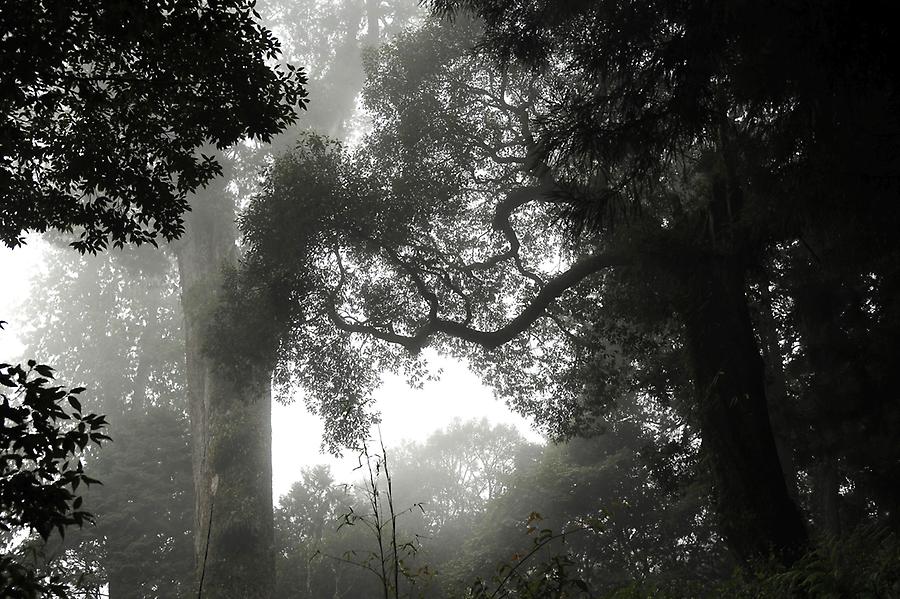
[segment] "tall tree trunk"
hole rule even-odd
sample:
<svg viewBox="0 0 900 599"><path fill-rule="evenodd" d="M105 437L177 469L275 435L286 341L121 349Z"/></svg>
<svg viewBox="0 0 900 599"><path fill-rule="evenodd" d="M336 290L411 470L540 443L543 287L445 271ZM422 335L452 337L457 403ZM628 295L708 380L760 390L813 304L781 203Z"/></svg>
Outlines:
<svg viewBox="0 0 900 599"><path fill-rule="evenodd" d="M134 586L134 580L129 580L130 577L124 576L118 571L108 573L107 588L107 595L108 599L131 599L137 596Z"/></svg>
<svg viewBox="0 0 900 599"><path fill-rule="evenodd" d="M686 329L687 350L692 367L698 413L705 452L714 473L721 532L739 559L750 560L774 553L787 564L797 558L807 542L807 534L801 514L789 495L777 452L767 409L764 366L756 343L745 295L743 269L736 259L717 255L708 255L698 259L688 280L688 295L682 311Z"/></svg>
<svg viewBox="0 0 900 599"><path fill-rule="evenodd" d="M237 237L234 224L235 208L224 189L208 190L193 201L184 241L179 245L178 261L185 326L195 505L195 553L198 586L202 583L202 599L234 598L251 599L272 597L275 586L271 443L271 365L240 359L241 367L219 362L205 351L209 344L210 318L220 297L223 269L237 265ZM351 3L344 12L345 39L336 51L339 56L325 81L318 86L320 93L302 123L335 136L343 137L364 80L358 31L363 8ZM379 37L379 2L367 0L364 10L368 25L365 43L375 45ZM228 182L228 172L219 181Z"/></svg>
<svg viewBox="0 0 900 599"><path fill-rule="evenodd" d="M335 46L332 66L322 78L311 83L310 88L318 91L311 97L308 111L298 126L313 129L332 138L345 140L351 132L350 120L356 109L358 96L365 82L362 54L368 48L376 48L381 36L380 19L382 15L380 2L376 0L365 0L365 3L345 3L340 13L340 42ZM360 27L365 23L365 34L361 34Z"/></svg>
<svg viewBox="0 0 900 599"><path fill-rule="evenodd" d="M211 317L220 298L223 268L237 264L233 203L223 190L196 197L187 225L187 233L177 253L185 321L186 350L195 496L195 553L198 586L202 584L202 598L270 599L274 586L274 548L271 468L271 394L269 365L255 364L239 369L209 353Z"/></svg>
<svg viewBox="0 0 900 599"><path fill-rule="evenodd" d="M761 276L759 283L759 300L757 325L762 345L766 376L766 393L768 401L768 409L776 447L789 493L796 503L799 497L798 480L798 468L794 455L794 440L791 420L787 380L784 368L784 359L779 344L779 334L770 289L770 282L767 276Z"/></svg>
<svg viewBox="0 0 900 599"><path fill-rule="evenodd" d="M811 505L814 521L822 534L838 536L842 528L840 517L842 499L840 495L841 469L838 459L853 456L858 444L846 443L850 435L869 432L876 427L867 427L868 402L876 395L860 362L859 350L842 327L847 321L846 315L852 302L840 278L816 266L796 271L803 274L795 284L793 292L798 325L809 370L814 374L804 389L804 399L812 406L814 435L811 439L812 462L808 468L811 481ZM858 462L852 470L863 470Z"/></svg>
<svg viewBox="0 0 900 599"><path fill-rule="evenodd" d="M340 13L341 25L343 30L339 32L340 41L334 48L335 55L332 68L311 88L319 91L311 98L307 114L302 123L331 138L342 139L348 135L347 121L354 113L358 94L364 82L365 76L361 58L361 47L359 31L362 20L365 16L364 10L370 7L354 3L346 3Z"/></svg>
<svg viewBox="0 0 900 599"><path fill-rule="evenodd" d="M840 511L840 475L835 457L826 454L818 456L818 461L811 466L809 474L812 484L812 491L811 504L814 520L821 532L832 537L840 537L842 530Z"/></svg>

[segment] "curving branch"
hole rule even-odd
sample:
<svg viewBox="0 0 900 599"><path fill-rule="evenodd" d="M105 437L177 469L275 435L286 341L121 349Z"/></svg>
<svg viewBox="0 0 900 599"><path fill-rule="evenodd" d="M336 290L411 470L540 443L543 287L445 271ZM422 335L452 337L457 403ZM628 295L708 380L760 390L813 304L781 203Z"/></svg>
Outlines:
<svg viewBox="0 0 900 599"><path fill-rule="evenodd" d="M544 282L533 273L524 268L519 255L520 241L510 221L512 213L522 206L532 201L538 201L546 203L556 203L550 192L555 189L555 182L545 182L538 185L516 188L510 191L503 200L499 202L495 210L492 227L502 233L508 244L507 250L486 260L456 267L460 271L470 275L475 271L489 269L509 259L514 259L517 268L521 273L541 286Z"/></svg>
<svg viewBox="0 0 900 599"><path fill-rule="evenodd" d="M625 253L609 252L589 256L578 261L567 270L546 282L527 307L518 315L502 327L494 330L482 330L474 328L465 323L447 320L436 316L432 312L426 322L410 335L402 335L391 330L387 331L364 323L351 322L339 313L331 297L326 303L326 311L333 324L342 331L369 335L387 342L403 346L412 353L417 353L429 344L434 335L442 334L480 345L487 349L494 349L518 336L539 319L547 315L547 309L557 298L589 276L607 268L624 265L630 261Z"/></svg>
<svg viewBox="0 0 900 599"><path fill-rule="evenodd" d="M487 89L471 85L465 86L465 91L479 98L484 104L505 114L505 129L511 136L501 136L497 139L485 139L459 126L454 127L456 134L476 146L495 165L517 165L515 172L529 174L535 184L518 186L509 190L496 205L491 225L505 240L506 248L482 261L466 263L462 260L451 260L444 267L448 272L433 271L405 258L398 252L380 243L375 243L398 271L407 277L427 308L409 325L410 329L401 333L389 322L358 321L338 309L344 277L325 302L327 316L337 328L346 332L364 334L403 347L415 354L429 344L435 335L442 334L493 349L511 340L525 331L538 319L549 316L548 309L560 296L589 276L606 268L627 263L624 253L608 252L595 254L579 260L567 270L545 280L544 276L528 268L521 256L521 242L511 220L516 210L531 202L555 204L567 201L559 196L560 186L532 129L530 115L535 102L533 81L526 97L507 98L508 75L504 70L498 83L492 79ZM453 279L454 274L478 279L476 272L493 268L506 262L533 284L536 292L529 304L514 318L495 330L483 330L473 327L473 308L470 297ZM464 314L442 315L441 297L429 283L445 288L462 300ZM480 185L478 172L472 171L473 180Z"/></svg>

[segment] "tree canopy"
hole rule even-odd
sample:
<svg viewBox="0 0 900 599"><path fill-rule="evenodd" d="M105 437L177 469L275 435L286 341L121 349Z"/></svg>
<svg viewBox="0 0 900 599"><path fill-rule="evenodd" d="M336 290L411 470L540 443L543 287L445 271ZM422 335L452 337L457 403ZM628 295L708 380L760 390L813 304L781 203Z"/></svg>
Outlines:
<svg viewBox="0 0 900 599"><path fill-rule="evenodd" d="M178 374L186 364L194 446L195 552L206 595L371 596L377 579L384 595L493 597L715 595L743 596L892 594L897 588L900 460L897 356L900 336L900 209L900 99L886 2L861 9L843 3L729 3L591 0L432 0L432 16L419 21L400 0L276 1L268 7L290 51L316 61L310 76L323 91L313 124L287 152L243 143L221 163L231 176L197 195L189 240L177 248L188 360L171 360L172 338L151 331L177 330L177 313L143 305L145 287L111 285L85 276L70 292L103 300L111 314L90 326L41 320L42 331L58 330L75 347L110 334L118 339L94 357L59 351L80 375L122 365L108 397L124 397L135 417L173 434L136 436L121 462L183 450L180 418L150 416L182 389ZM426 346L466 359L502 398L561 443L539 452L507 429L462 423L392 456L365 453L369 480L359 489L342 488L323 467L305 471L276 514L276 544L272 545L268 393L303 387L308 405L325 417L326 442L335 450L358 445L373 424L372 393L385 369L404 371L413 384L423 381ZM109 574L135 571L101 551L116 547L162 568L186 527L181 519L154 512L154 525L127 528L148 551L140 552L114 531L82 544L72 559L102 561ZM95 185L92 197L64 206L122 208L138 229L118 241L113 225L79 231L80 250L177 235L181 223L166 231L145 207L120 203ZM199 32L207 11L252 21L252 5L194 4L161 7L161 24L134 34L137 50L176 11ZM175 188L216 168L196 147L220 143L203 134L181 148L194 161L169 180ZM287 70L270 78L276 105L287 110L289 94L303 104L303 75ZM100 82L87 83L57 92L129 98L135 88L109 77ZM168 478L151 491L184 505L189 493ZM109 498L128 497L133 481L120 467L104 463L120 486ZM173 299L168 263L147 266ZM47 285L54 312L71 303L66 291ZM54 168L51 142L42 142L35 166ZM157 577L167 589L184 585L184 573ZM435 565L454 580L435 589ZM109 520L130 523L134 512L122 508ZM63 124L73 110L68 104L49 119ZM275 546L281 583L273 583ZM143 544L159 523L157 541Z"/></svg>
<svg viewBox="0 0 900 599"><path fill-rule="evenodd" d="M279 53L279 42L259 24L252 0L237 0L209 3L196 0L161 2L155 0L94 2L85 0L50 2L31 0L3 7L0 17L4 36L0 51L0 111L3 115L0 154L0 240L10 248L21 244L23 232L53 229L76 233L75 248L92 252L113 245L177 238L183 230L182 215L188 206L187 195L221 172L211 148L224 148L246 137L267 141L295 120L297 108L306 106L305 76L302 70L269 66Z"/></svg>
<svg viewBox="0 0 900 599"><path fill-rule="evenodd" d="M573 425L610 404L624 390L641 388L665 401L676 400L699 428L714 477L721 531L738 554L748 560L774 550L788 563L807 545L806 527L789 492L768 411L776 402L766 379L784 358L760 346L761 319L753 300L777 260L794 245L843 253L856 278L869 271L877 281L893 281L896 273L878 256L896 253L890 235L897 222L897 89L890 72L884 20L872 13L855 15L853 28L840 26L850 16L840 7L782 9L655 3L633 6L610 2L445 3L434 6L456 17L453 23L431 21L370 55L365 100L374 128L361 145L348 150L322 142L303 144L272 167L265 189L253 200L241 223L249 248L245 272L288 286L281 305L291 331L281 349L288 353L303 327L324 331L330 321L354 349L378 340L416 352L431 342L471 359L504 394L515 396L525 411L550 417L556 431L577 430Z"/></svg>

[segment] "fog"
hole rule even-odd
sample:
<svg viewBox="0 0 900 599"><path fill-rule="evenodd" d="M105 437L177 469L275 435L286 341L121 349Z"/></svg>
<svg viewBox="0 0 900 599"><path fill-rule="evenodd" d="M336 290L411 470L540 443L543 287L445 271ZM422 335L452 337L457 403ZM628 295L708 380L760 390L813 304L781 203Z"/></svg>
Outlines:
<svg viewBox="0 0 900 599"><path fill-rule="evenodd" d="M337 599L900 596L898 347L900 95L886 15L853 7L605 1L299 0L64 3L29 0L0 8L0 390L0 597Z"/></svg>

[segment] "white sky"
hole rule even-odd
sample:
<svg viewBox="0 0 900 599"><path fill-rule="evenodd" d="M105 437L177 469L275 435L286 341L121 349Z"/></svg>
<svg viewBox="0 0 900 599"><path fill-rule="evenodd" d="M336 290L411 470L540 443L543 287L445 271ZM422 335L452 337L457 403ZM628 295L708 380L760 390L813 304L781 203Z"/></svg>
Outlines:
<svg viewBox="0 0 900 599"><path fill-rule="evenodd" d="M531 441L540 442L542 438L531 429L527 421L509 410L504 403L494 399L493 394L465 365L453 359L432 354L429 358L432 367L444 371L439 381L426 383L422 389L410 389L400 376L386 375L384 385L375 393L376 407L382 413L381 433L386 446L396 446L404 440L423 441L432 433L447 426L456 418L463 420L485 418L493 424L505 423L515 426ZM301 398L289 406L273 403L273 489L276 500L289 490L292 483L299 479L301 467L324 463L331 465L337 479L344 482L351 482L357 478L353 470L358 464L357 456L348 453L341 459L320 452L322 425L319 419L307 411ZM41 241L30 236L28 245L12 250L0 246L0 319L9 322L4 331L0 331L0 362L11 359L24 349L15 334L24 328L24 323L18 317L18 306L27 301L28 283L32 272L41 268Z"/></svg>
<svg viewBox="0 0 900 599"><path fill-rule="evenodd" d="M541 436L532 430L525 419L509 410L503 402L494 399L492 391L480 383L480 379L463 364L453 359L441 356L428 356L433 367L444 369L440 381L428 383L420 390L409 388L401 376L386 375L384 384L375 394L377 409L382 413L381 432L386 447L394 446L405 440L424 441L430 434L447 426L456 418L463 420L485 418L493 424L503 423L515 426L529 441L542 442ZM299 476L300 468L311 464L328 463L338 480L352 483L358 476L352 471L359 463L356 455L348 453L341 459L319 453L322 427L318 418L305 410L302 400L288 406L273 405L273 490L276 498L285 493Z"/></svg>

